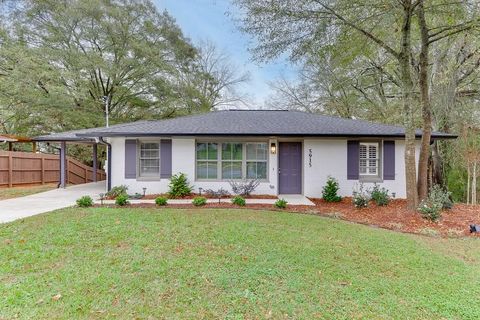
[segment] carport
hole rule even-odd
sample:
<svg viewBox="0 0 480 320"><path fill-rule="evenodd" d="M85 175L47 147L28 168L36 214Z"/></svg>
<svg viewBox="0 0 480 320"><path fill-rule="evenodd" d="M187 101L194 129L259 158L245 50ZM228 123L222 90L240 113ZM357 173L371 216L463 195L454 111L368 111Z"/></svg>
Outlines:
<svg viewBox="0 0 480 320"><path fill-rule="evenodd" d="M54 144L58 144L60 167L59 188L66 188L67 184L66 174L67 160L67 149L69 144L76 144L91 145L92 149L93 171L92 178L93 182L97 182L98 158L98 144L105 145L107 150L107 180L106 187L109 191L111 187L110 177L111 171L111 145L101 139L96 139L76 136L78 134L87 133L98 128L86 129L76 130L59 133L54 133L49 135L39 136L32 139L32 141L45 143L49 145Z"/></svg>

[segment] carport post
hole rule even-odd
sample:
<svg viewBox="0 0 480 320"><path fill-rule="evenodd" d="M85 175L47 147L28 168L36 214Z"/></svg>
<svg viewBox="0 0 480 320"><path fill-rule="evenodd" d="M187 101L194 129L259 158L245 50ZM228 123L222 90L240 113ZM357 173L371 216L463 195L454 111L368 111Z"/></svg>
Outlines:
<svg viewBox="0 0 480 320"><path fill-rule="evenodd" d="M93 146L93 174L92 180L93 182L97 182L97 143L94 143Z"/></svg>
<svg viewBox="0 0 480 320"><path fill-rule="evenodd" d="M59 187L64 188L66 188L66 142L64 141L62 141L60 145L60 183Z"/></svg>

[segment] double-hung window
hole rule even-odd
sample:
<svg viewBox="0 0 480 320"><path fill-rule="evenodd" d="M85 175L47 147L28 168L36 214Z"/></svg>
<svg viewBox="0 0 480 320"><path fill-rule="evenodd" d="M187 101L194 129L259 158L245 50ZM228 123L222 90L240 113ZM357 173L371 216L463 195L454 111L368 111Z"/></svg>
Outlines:
<svg viewBox="0 0 480 320"><path fill-rule="evenodd" d="M246 143L240 142L196 142L196 179L203 180L214 179L225 180L248 179L256 179L263 180L267 179L268 155L268 143L264 142L250 142Z"/></svg>
<svg viewBox="0 0 480 320"><path fill-rule="evenodd" d="M159 176L160 161L159 148L159 143L153 142L140 142L139 159L139 176L144 177L154 177Z"/></svg>
<svg viewBox="0 0 480 320"><path fill-rule="evenodd" d="M218 143L197 143L196 149L197 157L197 172L196 174L198 179L217 179L218 171Z"/></svg>
<svg viewBox="0 0 480 320"><path fill-rule="evenodd" d="M222 179L243 179L243 172L242 168L243 160L243 143L222 143Z"/></svg>
<svg viewBox="0 0 480 320"><path fill-rule="evenodd" d="M267 179L267 162L268 150L267 143L246 143L246 179Z"/></svg>
<svg viewBox="0 0 480 320"><path fill-rule="evenodd" d="M361 142L359 146L359 158L360 156L359 163L360 175L367 176L379 176L379 143L375 142Z"/></svg>

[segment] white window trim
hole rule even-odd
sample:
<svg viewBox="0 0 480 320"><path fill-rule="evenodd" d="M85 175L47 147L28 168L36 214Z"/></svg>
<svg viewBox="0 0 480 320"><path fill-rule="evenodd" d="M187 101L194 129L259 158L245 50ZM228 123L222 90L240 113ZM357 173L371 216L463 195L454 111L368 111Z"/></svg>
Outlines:
<svg viewBox="0 0 480 320"><path fill-rule="evenodd" d="M374 159L369 158L368 150L368 146L376 146L376 168L377 173L369 173L367 169L367 173L361 173L360 166L360 161L365 159L361 159L359 154L359 176L361 181L368 182L382 182L383 180L382 168L383 150L383 141L360 141L358 144L367 146L367 152L366 157L367 163L366 168L372 167L370 166L368 161Z"/></svg>
<svg viewBox="0 0 480 320"><path fill-rule="evenodd" d="M360 163L361 159L366 161L364 168L365 166L366 172L362 174L360 170L360 175L365 176L374 177L379 176L380 172L380 143L376 142L360 142L360 146L365 146L367 147L366 158L363 158L365 159L359 157L359 165L361 169ZM376 157L374 158L370 158L369 148L372 146L376 147ZM376 173L370 173L370 168L376 168ZM369 162L373 160L374 160L376 164L375 166L371 166Z"/></svg>
<svg viewBox="0 0 480 320"><path fill-rule="evenodd" d="M150 180L155 181L160 180L161 162L161 140L155 139L156 140L150 139L140 139L142 140L137 140L137 180L143 181L147 181ZM142 174L141 171L141 144L143 144L144 143L154 143L158 144L158 157L159 163L158 170L158 174Z"/></svg>
<svg viewBox="0 0 480 320"><path fill-rule="evenodd" d="M252 141L226 140L196 140L194 145L195 151L195 170L194 168L195 176L195 181L204 182L227 182L231 180L238 181L247 179L246 176L246 144L267 143L267 159L265 162L267 163L266 170L266 179L257 179L261 182L269 182L269 161L270 163L269 155L270 157L268 146L269 141L267 140ZM217 154L217 179L205 179L197 177L197 170L198 162L204 161L201 159L197 159L197 143L215 143L218 145ZM222 143L242 143L242 160L231 160L234 161L242 162L242 178L236 179L222 179L222 161L230 162L230 160L222 160ZM249 162L260 162L265 160L252 160Z"/></svg>

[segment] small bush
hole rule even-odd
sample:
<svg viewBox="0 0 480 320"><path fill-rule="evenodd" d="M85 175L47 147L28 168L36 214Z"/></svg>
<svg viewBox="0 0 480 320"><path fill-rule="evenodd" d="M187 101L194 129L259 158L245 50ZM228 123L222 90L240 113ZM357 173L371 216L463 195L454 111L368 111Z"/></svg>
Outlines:
<svg viewBox="0 0 480 320"><path fill-rule="evenodd" d="M230 193L226 190L222 188L221 188L217 190L209 189L205 190L205 194L212 198L217 198L219 203L221 203L221 199L226 196L230 195Z"/></svg>
<svg viewBox="0 0 480 320"><path fill-rule="evenodd" d="M334 178L329 176L325 185L322 190L322 198L327 202L337 202L341 201L342 198L337 194L339 189L339 185L338 181Z"/></svg>
<svg viewBox="0 0 480 320"><path fill-rule="evenodd" d="M195 206L203 206L207 203L207 199L204 197L198 196L193 199L192 204Z"/></svg>
<svg viewBox="0 0 480 320"><path fill-rule="evenodd" d="M119 206L124 206L128 204L129 204L128 197L128 195L122 194L115 198L115 204Z"/></svg>
<svg viewBox="0 0 480 320"><path fill-rule="evenodd" d="M89 196L83 196L75 201L79 207L89 207L93 206L93 199Z"/></svg>
<svg viewBox="0 0 480 320"><path fill-rule="evenodd" d="M385 188L384 187L380 188L377 184L374 184L374 186L370 194L371 199L378 205L376 206L387 206L390 201L389 191Z"/></svg>
<svg viewBox="0 0 480 320"><path fill-rule="evenodd" d="M442 207L440 203L435 203L431 201L429 200L431 199L424 199L426 200L422 200L417 209L419 211L423 218L424 218L431 221L436 221L440 219L441 215Z"/></svg>
<svg viewBox="0 0 480 320"><path fill-rule="evenodd" d="M243 197L239 196L236 196L231 200L233 204L240 206L244 206L246 205L246 201Z"/></svg>
<svg viewBox="0 0 480 320"><path fill-rule="evenodd" d="M167 198L163 197L157 197L155 200L156 205L160 206L164 206L167 205Z"/></svg>
<svg viewBox="0 0 480 320"><path fill-rule="evenodd" d="M442 209L450 209L453 207L453 203L451 200L451 192L447 191L439 185L433 185L430 190L429 194L429 198L433 201L438 202L442 204Z"/></svg>
<svg viewBox="0 0 480 320"><path fill-rule="evenodd" d="M260 181L255 179L252 180L236 181L233 180L229 181L229 183L231 187L234 194L242 196L248 196L257 188L260 183Z"/></svg>
<svg viewBox="0 0 480 320"><path fill-rule="evenodd" d="M283 209L287 207L288 202L284 199L278 199L274 204L275 207L278 208Z"/></svg>
<svg viewBox="0 0 480 320"><path fill-rule="evenodd" d="M368 207L368 206L370 199L369 193L365 191L363 183L360 183L360 184L359 188L354 190L353 193L353 203L356 208L364 208Z"/></svg>
<svg viewBox="0 0 480 320"><path fill-rule="evenodd" d="M182 173L178 173L178 174L172 176L170 180L169 187L169 193L168 191L169 196L174 198L183 197L188 195L192 192L193 188L194 187L189 184L186 174Z"/></svg>
<svg viewBox="0 0 480 320"><path fill-rule="evenodd" d="M121 195L127 195L128 186L124 185L118 185L120 186L115 186L111 188L111 190L106 193L106 196L116 198Z"/></svg>
<svg viewBox="0 0 480 320"><path fill-rule="evenodd" d="M427 199L421 201L420 206L416 209L421 213L422 217L431 221L436 221L440 219L442 214L442 210L449 209L454 205L450 199L450 193L438 185L434 185L431 189L427 198Z"/></svg>

